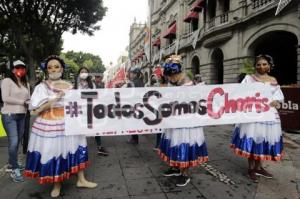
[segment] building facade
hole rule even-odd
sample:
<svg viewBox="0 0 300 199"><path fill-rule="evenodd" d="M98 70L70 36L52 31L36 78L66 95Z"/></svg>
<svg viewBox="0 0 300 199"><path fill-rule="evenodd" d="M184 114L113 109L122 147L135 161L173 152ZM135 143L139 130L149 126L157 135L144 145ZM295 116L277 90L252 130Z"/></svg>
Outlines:
<svg viewBox="0 0 300 199"><path fill-rule="evenodd" d="M130 66L140 67L142 71L145 83L148 82L149 77L151 68L149 67L148 66L150 62L147 59L144 46L145 46L145 41L147 33L147 26L145 23L141 24L142 23L137 23L135 19L134 22L131 26L130 28L129 39L129 58L131 62Z"/></svg>
<svg viewBox="0 0 300 199"><path fill-rule="evenodd" d="M300 83L300 1L293 0L275 17L275 12L280 0L154 0L149 0L149 4L151 12L152 52L152 63L157 64L161 62L168 56L177 52L183 57L183 63L185 70L189 70L196 74L201 74L204 80L208 83L228 83L237 81L237 76L253 65L254 57L260 54L269 54L274 58L275 66L271 73L276 77L281 85Z"/></svg>

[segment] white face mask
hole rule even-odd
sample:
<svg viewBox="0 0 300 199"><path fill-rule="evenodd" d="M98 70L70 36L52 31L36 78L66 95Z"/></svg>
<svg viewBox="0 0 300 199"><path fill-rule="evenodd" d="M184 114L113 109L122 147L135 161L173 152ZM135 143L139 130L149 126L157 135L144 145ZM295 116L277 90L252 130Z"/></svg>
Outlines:
<svg viewBox="0 0 300 199"><path fill-rule="evenodd" d="M49 79L52 80L58 80L62 77L62 73L60 72L55 72L57 73L53 73L49 74Z"/></svg>
<svg viewBox="0 0 300 199"><path fill-rule="evenodd" d="M79 74L80 79L84 79L83 80L87 79L88 75L89 77L88 73L80 73L80 76Z"/></svg>

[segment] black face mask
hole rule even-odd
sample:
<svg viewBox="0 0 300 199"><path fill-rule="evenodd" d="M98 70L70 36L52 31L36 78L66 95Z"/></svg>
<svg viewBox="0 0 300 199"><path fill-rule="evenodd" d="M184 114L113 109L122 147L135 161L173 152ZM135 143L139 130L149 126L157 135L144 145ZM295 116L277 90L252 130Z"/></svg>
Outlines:
<svg viewBox="0 0 300 199"><path fill-rule="evenodd" d="M270 68L256 68L256 71L261 75L263 75L270 72Z"/></svg>

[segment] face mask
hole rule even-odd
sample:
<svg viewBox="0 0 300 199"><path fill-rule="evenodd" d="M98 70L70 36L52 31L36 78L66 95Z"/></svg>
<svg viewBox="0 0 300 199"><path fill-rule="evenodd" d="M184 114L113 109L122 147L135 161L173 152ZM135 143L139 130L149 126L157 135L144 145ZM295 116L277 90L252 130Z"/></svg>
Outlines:
<svg viewBox="0 0 300 199"><path fill-rule="evenodd" d="M26 75L26 71L25 68L18 68L20 69L15 69L14 72L15 75L20 78L24 77Z"/></svg>
<svg viewBox="0 0 300 199"><path fill-rule="evenodd" d="M267 73L270 72L270 68L269 67L261 68L263 67L259 67L255 69L257 70L256 71L260 74L262 75Z"/></svg>
<svg viewBox="0 0 300 199"><path fill-rule="evenodd" d="M57 73L53 73L49 74L49 78L52 80L57 80L61 78L62 74L61 72L55 72Z"/></svg>
<svg viewBox="0 0 300 199"><path fill-rule="evenodd" d="M87 79L88 75L89 77L88 73L80 73L80 76L79 74L80 79L84 79L83 80Z"/></svg>

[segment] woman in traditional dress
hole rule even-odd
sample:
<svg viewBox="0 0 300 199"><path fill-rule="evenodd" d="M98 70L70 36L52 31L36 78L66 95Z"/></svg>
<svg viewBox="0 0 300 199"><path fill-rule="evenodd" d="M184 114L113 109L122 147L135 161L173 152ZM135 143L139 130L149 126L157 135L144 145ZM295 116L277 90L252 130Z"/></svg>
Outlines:
<svg viewBox="0 0 300 199"><path fill-rule="evenodd" d="M258 182L257 176L261 176L267 178L272 178L273 176L262 167L262 161L269 160L278 161L282 159L282 154L283 148L281 124L279 116L276 107L279 107L279 102L283 101L284 97L279 85L278 84L276 79L268 74L274 65L272 57L268 55L260 55L256 57L255 64L256 73L252 75L246 75L241 83L248 84L260 82L262 84L270 85L272 96L270 107L276 118L276 121L263 122L247 123L236 125L233 134L231 146L237 155L248 158L248 177L254 182Z"/></svg>
<svg viewBox="0 0 300 199"><path fill-rule="evenodd" d="M193 128L174 128L166 129L162 135L159 149L158 153L160 156L170 167L163 175L167 177L168 176L179 176L176 186L186 186L190 182L190 178L188 174L188 168L196 166L209 160L203 131L203 127L195 127ZM188 79L182 71L181 64L181 56L174 55L166 60L166 64L164 66L164 75L167 76L169 83L173 86L187 86L194 85L192 81Z"/></svg>
<svg viewBox="0 0 300 199"><path fill-rule="evenodd" d="M32 131L29 142L26 165L24 175L28 177L36 178L37 176L39 184L50 183L54 184L51 194L51 197L57 197L60 195L61 183L69 178L71 174L78 174L78 179L76 185L78 187L94 188L98 184L87 181L85 178L83 170L88 166L88 154L86 137L77 135L75 136L65 136L65 130L63 100L64 93L72 88L72 85L62 79L65 64L63 60L57 56L50 56L45 60L44 69L49 79L36 86L32 95L30 104L32 112L38 115L32 127Z"/></svg>

